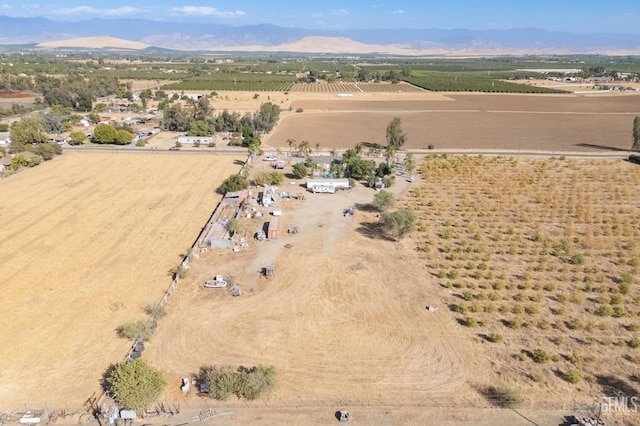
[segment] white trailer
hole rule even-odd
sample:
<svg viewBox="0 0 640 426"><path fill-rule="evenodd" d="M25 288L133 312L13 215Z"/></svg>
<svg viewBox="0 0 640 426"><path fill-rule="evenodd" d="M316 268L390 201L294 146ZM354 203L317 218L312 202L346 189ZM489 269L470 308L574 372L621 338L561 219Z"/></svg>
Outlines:
<svg viewBox="0 0 640 426"><path fill-rule="evenodd" d="M320 178L316 179L308 179L306 185L307 189L315 193L334 193L340 189L350 189L349 179L331 178Z"/></svg>

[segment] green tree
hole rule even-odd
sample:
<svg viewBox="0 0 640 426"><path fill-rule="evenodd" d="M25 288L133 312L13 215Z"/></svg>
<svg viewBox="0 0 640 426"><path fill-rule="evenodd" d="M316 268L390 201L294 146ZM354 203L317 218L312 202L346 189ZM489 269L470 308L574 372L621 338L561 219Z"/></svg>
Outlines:
<svg viewBox="0 0 640 426"><path fill-rule="evenodd" d="M115 133L114 143L119 145L123 145L130 144L133 140L133 134L130 132L124 129L117 129Z"/></svg>
<svg viewBox="0 0 640 426"><path fill-rule="evenodd" d="M109 144L114 142L116 138L116 130L113 125L107 124L102 123L97 125L94 130L93 135L93 141L97 143L104 144Z"/></svg>
<svg viewBox="0 0 640 426"><path fill-rule="evenodd" d="M234 219L229 220L227 227L229 233L233 235L241 230L241 223L238 219L232 218Z"/></svg>
<svg viewBox="0 0 640 426"><path fill-rule="evenodd" d="M118 403L124 408L134 410L139 414L143 414L147 407L157 400L166 386L166 383L161 372L149 365L142 359L137 359L116 364L108 373L106 380L106 388Z"/></svg>
<svg viewBox="0 0 640 426"><path fill-rule="evenodd" d="M85 133L80 131L75 131L77 132L72 132L70 135L71 140L70 138L71 145L82 145L86 139L86 137Z"/></svg>
<svg viewBox="0 0 640 426"><path fill-rule="evenodd" d="M388 191L382 190L375 194L372 204L374 207L380 211L387 211L395 205L396 200L394 194Z"/></svg>
<svg viewBox="0 0 640 426"><path fill-rule="evenodd" d="M396 151L400 149L407 141L407 135L402 131L400 118L396 117L388 124L386 131L386 138L388 147L394 147Z"/></svg>
<svg viewBox="0 0 640 426"><path fill-rule="evenodd" d="M33 143L43 143L48 141L48 137L44 131L44 127L41 121L35 118L29 117L25 117L12 123L10 129L10 134L11 142L10 149L12 153L21 152L25 150L25 145Z"/></svg>
<svg viewBox="0 0 640 426"><path fill-rule="evenodd" d="M301 163L297 163L293 165L292 170L293 174L296 178L301 179L307 176L308 172L306 167Z"/></svg>
<svg viewBox="0 0 640 426"><path fill-rule="evenodd" d="M292 139L290 138L286 141L289 147L289 154L291 157L292 153L292 149L296 149L297 147L297 145L295 139Z"/></svg>
<svg viewBox="0 0 640 426"><path fill-rule="evenodd" d="M190 136L212 136L215 132L215 127L204 120L198 120L190 123L188 134Z"/></svg>
<svg viewBox="0 0 640 426"><path fill-rule="evenodd" d="M39 144L35 148L33 152L38 155L42 157L42 159L46 161L51 160L54 156L62 154L62 148L58 144L54 143L43 143Z"/></svg>
<svg viewBox="0 0 640 426"><path fill-rule="evenodd" d="M15 171L28 166L29 165L29 161L23 154L19 153L12 158L11 165L11 169Z"/></svg>
<svg viewBox="0 0 640 426"><path fill-rule="evenodd" d="M416 163L415 158L414 158L412 153L408 153L405 158L404 161L404 166L406 171L409 172L409 176L412 177L412 173L416 168Z"/></svg>
<svg viewBox="0 0 640 426"><path fill-rule="evenodd" d="M374 174L376 166L374 160L367 160L356 156L348 159L345 169L349 177L356 179L364 179Z"/></svg>
<svg viewBox="0 0 640 426"><path fill-rule="evenodd" d="M307 140L300 142L300 144L298 146L298 150L300 154L304 157L308 156L311 150L310 144Z"/></svg>
<svg viewBox="0 0 640 426"><path fill-rule="evenodd" d="M636 151L640 151L640 116L636 116L634 120L633 127L633 141L632 150Z"/></svg>
<svg viewBox="0 0 640 426"><path fill-rule="evenodd" d="M385 234L393 238L398 239L413 231L415 228L416 217L413 211L409 209L404 208L393 212L381 213L382 227Z"/></svg>
<svg viewBox="0 0 640 426"><path fill-rule="evenodd" d="M224 194L228 192L232 192L237 191L248 188L248 180L239 174L233 174L226 178L223 182L219 187L218 190L219 193Z"/></svg>

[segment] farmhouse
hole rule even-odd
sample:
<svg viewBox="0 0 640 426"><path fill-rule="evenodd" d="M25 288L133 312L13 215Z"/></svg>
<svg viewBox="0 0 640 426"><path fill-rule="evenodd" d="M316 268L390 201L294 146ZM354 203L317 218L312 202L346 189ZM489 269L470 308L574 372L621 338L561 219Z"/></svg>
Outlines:
<svg viewBox="0 0 640 426"><path fill-rule="evenodd" d="M350 189L349 179L337 178L336 179L330 178L319 178L315 179L307 179L306 186L309 191L316 193L335 193L339 189Z"/></svg>
<svg viewBox="0 0 640 426"><path fill-rule="evenodd" d="M184 145L187 144L196 144L198 143L203 145L207 145L214 142L214 136L189 136L183 135L178 137L177 142Z"/></svg>

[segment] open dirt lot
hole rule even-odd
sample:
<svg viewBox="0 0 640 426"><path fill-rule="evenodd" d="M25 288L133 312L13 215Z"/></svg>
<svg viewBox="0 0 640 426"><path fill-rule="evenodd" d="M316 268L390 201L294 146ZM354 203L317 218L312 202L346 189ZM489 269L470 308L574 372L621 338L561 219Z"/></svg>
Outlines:
<svg viewBox="0 0 640 426"><path fill-rule="evenodd" d="M221 180L239 168L232 156L193 155L182 153L115 153L70 153L0 181L0 268L2 297L0 303L1 342L0 347L0 410L13 409L23 404L63 403L80 404L98 388L101 375L111 363L120 361L130 346L129 342L116 337L116 328L127 321L145 318L144 307L148 304L157 303L170 282L169 270L178 264L221 198L213 192Z"/></svg>
<svg viewBox="0 0 640 426"><path fill-rule="evenodd" d="M590 96L556 95L466 94L417 94L367 94L366 99L358 94L348 98L302 99L292 102L292 110L303 109L302 113L284 112L277 128L265 141L270 146L288 149L287 139L292 138L299 142L306 140L313 146L318 142L322 148L349 148L360 142L386 145L385 134L387 124L396 116L401 118L403 130L408 134L407 149L425 149L432 144L437 149L509 149L513 150L590 151L628 149L631 143L631 131L634 117L640 114L640 95L606 95Z"/></svg>

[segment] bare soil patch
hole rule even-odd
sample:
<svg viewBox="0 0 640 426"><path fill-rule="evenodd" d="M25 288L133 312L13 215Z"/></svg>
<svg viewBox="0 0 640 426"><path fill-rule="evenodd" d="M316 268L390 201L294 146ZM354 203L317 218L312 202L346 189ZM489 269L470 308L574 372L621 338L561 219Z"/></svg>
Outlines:
<svg viewBox="0 0 640 426"><path fill-rule="evenodd" d="M157 303L170 281L169 270L178 264L186 250L193 242L221 197L214 192L219 182L240 167L233 163L236 157L161 153L115 153L70 153L0 181L0 219L3 231L0 237L0 266L2 297L0 304L0 323L2 327L2 343L0 347L0 408L13 409L23 404L65 403L80 404L94 392L99 391L101 376L111 363L120 361L130 346L130 342L117 338L115 329L127 321L146 318L143 308L148 304Z"/></svg>
<svg viewBox="0 0 640 426"><path fill-rule="evenodd" d="M482 355L469 351L467 329L455 335L449 331L455 325L452 313L439 303L443 289L429 285L429 277L412 247L363 232L361 221L376 221L375 213L356 212L356 218L346 218L341 214L348 205L371 202L374 193L371 189L360 187L351 191L332 195L307 193L306 201L281 201L277 208L283 211L278 239L259 243L251 237L270 218L242 220L249 247L238 253L210 250L192 263L188 285L181 286L168 310L170 321L163 321L145 353L149 360L167 373L170 383L179 383L180 378L196 374L201 366L213 364L249 365L272 364L277 367L280 386L269 398L272 404L290 404L299 397L306 398L314 404L341 399L394 401L396 405L427 405L430 397L457 392L476 396L468 382L482 377L488 366ZM203 288L203 282L216 274L230 274L245 291L245 297L233 298L221 290ZM276 276L268 279L260 276L261 266L275 265ZM175 386L168 390L166 398L177 401L185 398ZM286 229L293 226L300 227L300 234L287 234ZM301 191L299 187L286 183L281 190ZM428 304L440 305L439 312L427 312ZM184 401L195 401L195 395L189 395Z"/></svg>

